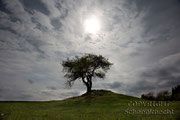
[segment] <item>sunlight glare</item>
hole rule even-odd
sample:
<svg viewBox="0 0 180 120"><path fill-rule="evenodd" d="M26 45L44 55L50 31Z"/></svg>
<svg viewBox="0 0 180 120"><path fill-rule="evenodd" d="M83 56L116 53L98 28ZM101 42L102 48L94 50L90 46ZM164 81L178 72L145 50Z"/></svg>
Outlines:
<svg viewBox="0 0 180 120"><path fill-rule="evenodd" d="M91 17L85 20L84 27L85 25L85 30L87 33L96 34L98 31L99 33L100 28L100 24L98 19L94 16Z"/></svg>

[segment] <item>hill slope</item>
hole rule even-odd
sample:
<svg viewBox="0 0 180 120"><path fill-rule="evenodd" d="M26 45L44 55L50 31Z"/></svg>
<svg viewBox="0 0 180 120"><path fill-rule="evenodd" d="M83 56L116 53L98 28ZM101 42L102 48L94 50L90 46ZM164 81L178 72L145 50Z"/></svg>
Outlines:
<svg viewBox="0 0 180 120"><path fill-rule="evenodd" d="M131 110L136 109L134 110L153 109L163 109L161 110L170 109L174 109L177 113L180 109L180 107L178 107L180 104L179 102L174 102L170 103L170 106L166 107L165 106L159 107L153 108L155 107L133 106L132 105L133 102L143 101L141 99L124 95L119 94L104 90L95 90L90 94L84 94L80 96L76 97L74 97L59 101L39 102L0 102L0 120L55 120L133 120L157 120L161 119L166 120L172 120L178 118L173 114L159 115L135 114L129 113L125 110Z"/></svg>

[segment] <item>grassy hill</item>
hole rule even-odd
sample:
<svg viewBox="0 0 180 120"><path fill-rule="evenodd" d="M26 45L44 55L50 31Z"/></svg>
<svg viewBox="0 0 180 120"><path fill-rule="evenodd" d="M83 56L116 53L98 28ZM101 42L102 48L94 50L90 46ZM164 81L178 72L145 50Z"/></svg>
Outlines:
<svg viewBox="0 0 180 120"><path fill-rule="evenodd" d="M137 98L120 94L114 93L110 91L102 90L93 90L91 94L84 94L80 96L76 97L74 97L59 101L37 102L0 102L0 120L178 120L178 113L180 113L180 102L176 101L177 102L171 102L168 104L169 106L162 104L164 105L158 106L147 106L149 105L151 101L147 101ZM161 114L157 114L153 113L149 114L145 113L148 110L154 111L152 110L161 111L167 111L167 109L169 110L173 110L174 114L165 114L161 112ZM143 102L146 103L146 107L141 104L139 104ZM144 113L142 113L143 109L145 111ZM142 111L138 112L134 112L136 111ZM157 105L159 105L158 102Z"/></svg>

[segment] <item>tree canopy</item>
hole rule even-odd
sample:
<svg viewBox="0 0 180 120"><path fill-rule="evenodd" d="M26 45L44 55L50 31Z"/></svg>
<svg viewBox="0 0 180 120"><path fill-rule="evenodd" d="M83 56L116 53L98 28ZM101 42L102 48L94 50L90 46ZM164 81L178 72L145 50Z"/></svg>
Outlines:
<svg viewBox="0 0 180 120"><path fill-rule="evenodd" d="M63 61L62 64L63 68L63 72L65 72L65 73L64 77L67 78L66 85L70 87L74 84L75 81L79 79L85 84L87 88L87 92L90 92L92 87L92 77L96 77L104 79L105 77L105 73L109 70L112 63L107 60L109 59L107 59L101 55L89 54L84 54L86 55L79 57L81 56L76 56L72 59L67 58L67 60Z"/></svg>

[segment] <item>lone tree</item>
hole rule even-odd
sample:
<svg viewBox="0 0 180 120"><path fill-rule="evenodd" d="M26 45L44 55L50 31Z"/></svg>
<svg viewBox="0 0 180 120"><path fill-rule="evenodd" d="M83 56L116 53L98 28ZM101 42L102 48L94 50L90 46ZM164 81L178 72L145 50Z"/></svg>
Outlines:
<svg viewBox="0 0 180 120"><path fill-rule="evenodd" d="M82 81L87 88L87 93L91 92L92 84L92 77L96 77L104 79L105 77L105 73L109 70L112 63L109 62L108 59L105 58L101 55L89 54L85 54L85 55L81 57L77 56L74 56L76 57L70 60L68 57L67 60L62 62L63 70L65 73L64 77L66 77L67 78L66 85L70 87L74 84L75 81L79 79L82 80Z"/></svg>

